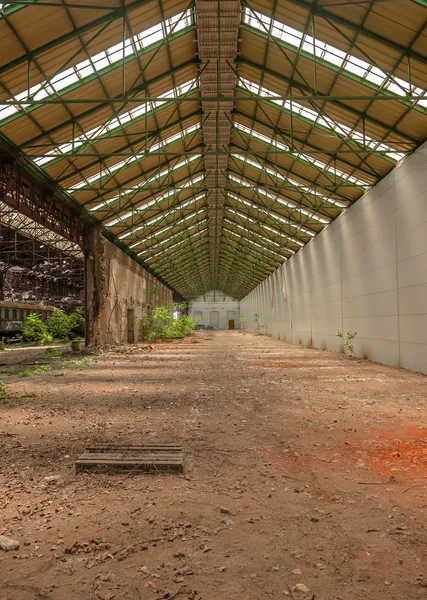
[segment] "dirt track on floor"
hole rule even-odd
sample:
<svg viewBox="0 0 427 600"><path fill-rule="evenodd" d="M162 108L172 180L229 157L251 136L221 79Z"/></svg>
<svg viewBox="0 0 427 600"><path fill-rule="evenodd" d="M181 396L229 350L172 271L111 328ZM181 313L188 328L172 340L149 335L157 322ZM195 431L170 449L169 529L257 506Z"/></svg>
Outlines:
<svg viewBox="0 0 427 600"><path fill-rule="evenodd" d="M275 598L330 600L409 600L427 597L427 377L415 373L366 362L348 360L341 355L298 347L265 337L235 332L200 332L186 341L155 345L152 351L141 347L102 355L90 366L66 370L62 377L53 371L38 377L5 379L9 393L35 391L37 396L0 405L0 532L21 541L21 550L0 554L0 600L48 598L55 600L155 600L165 598L184 600L257 600ZM74 460L89 443L111 443L182 442L185 450L185 475L114 475L74 474Z"/></svg>

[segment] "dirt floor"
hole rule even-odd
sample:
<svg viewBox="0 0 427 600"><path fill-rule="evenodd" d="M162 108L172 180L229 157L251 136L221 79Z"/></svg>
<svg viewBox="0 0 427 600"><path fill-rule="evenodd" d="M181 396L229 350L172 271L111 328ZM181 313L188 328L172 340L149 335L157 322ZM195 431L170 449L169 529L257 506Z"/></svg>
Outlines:
<svg viewBox="0 0 427 600"><path fill-rule="evenodd" d="M331 600L409 600L427 597L427 378L417 373L346 358L339 354L304 348L264 337L234 332L201 332L182 342L122 348L96 357L92 364L74 363L34 377L4 376L8 397L0 401L0 533L21 541L20 551L0 552L0 600L29 600L47 598L54 600L173 600L258 600L272 598ZM137 443L154 442L182 442L185 453L185 475L75 474L74 459L93 442Z"/></svg>

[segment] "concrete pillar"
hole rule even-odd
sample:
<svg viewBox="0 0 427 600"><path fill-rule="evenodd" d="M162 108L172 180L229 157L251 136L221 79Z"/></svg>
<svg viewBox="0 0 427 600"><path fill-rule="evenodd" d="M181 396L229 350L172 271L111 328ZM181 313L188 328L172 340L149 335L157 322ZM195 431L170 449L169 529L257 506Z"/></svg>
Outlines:
<svg viewBox="0 0 427 600"><path fill-rule="evenodd" d="M102 326L105 316L105 301L107 281L107 270L106 249L101 235L101 231L99 227L93 227L89 230L88 239L88 249L85 260L86 300L86 344L90 346L97 346L106 344L103 326Z"/></svg>

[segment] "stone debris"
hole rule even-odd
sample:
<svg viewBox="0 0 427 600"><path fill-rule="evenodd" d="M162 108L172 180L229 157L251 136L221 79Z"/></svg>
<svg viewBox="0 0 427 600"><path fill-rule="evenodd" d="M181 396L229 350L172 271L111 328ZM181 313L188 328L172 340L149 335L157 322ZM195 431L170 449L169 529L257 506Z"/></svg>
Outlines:
<svg viewBox="0 0 427 600"><path fill-rule="evenodd" d="M20 544L18 541L11 538L5 537L7 536L0 535L0 549L7 551L15 550L19 550L20 546Z"/></svg>

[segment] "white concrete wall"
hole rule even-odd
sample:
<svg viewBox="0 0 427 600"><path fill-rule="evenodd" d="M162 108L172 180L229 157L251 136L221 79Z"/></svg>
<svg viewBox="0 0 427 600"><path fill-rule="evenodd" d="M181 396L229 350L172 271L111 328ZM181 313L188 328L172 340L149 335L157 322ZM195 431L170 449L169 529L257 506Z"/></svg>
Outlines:
<svg viewBox="0 0 427 600"><path fill-rule="evenodd" d="M189 303L189 316L194 319L200 316L200 325L210 326L211 322L211 313L214 311L218 312L218 324L215 329L228 329L228 320L234 318L236 330L240 327L239 320L239 301L227 296L222 292L218 291L211 291L195 299Z"/></svg>
<svg viewBox="0 0 427 600"><path fill-rule="evenodd" d="M261 313L265 333L281 339L327 349L342 350L342 341L335 336L336 329L357 331L354 346L356 354L385 364L396 365L427 373L427 143L413 155L396 167L393 171L245 298L240 303L241 313L247 316L247 329L255 331L253 313ZM283 281L286 285L287 299L283 294Z"/></svg>

